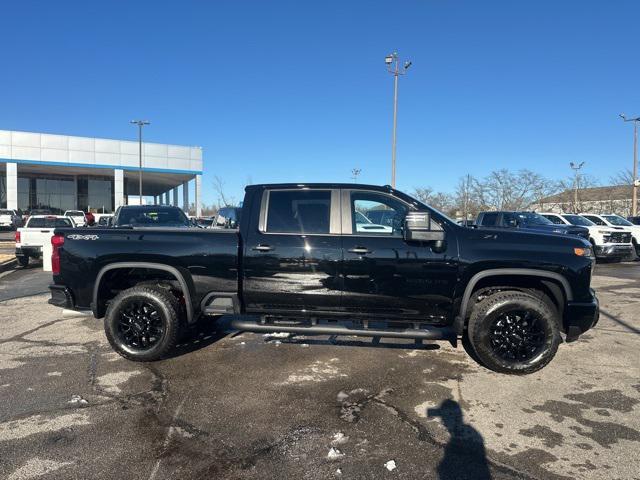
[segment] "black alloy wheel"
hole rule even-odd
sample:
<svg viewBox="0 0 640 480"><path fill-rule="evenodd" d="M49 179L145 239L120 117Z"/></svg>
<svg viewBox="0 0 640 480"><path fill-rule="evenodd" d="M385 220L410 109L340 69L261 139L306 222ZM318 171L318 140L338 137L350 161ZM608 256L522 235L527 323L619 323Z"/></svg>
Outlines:
<svg viewBox="0 0 640 480"><path fill-rule="evenodd" d="M165 330L162 317L157 308L147 301L139 299L132 299L121 308L118 325L118 334L122 342L131 348L137 350L147 350L159 342Z"/></svg>
<svg viewBox="0 0 640 480"><path fill-rule="evenodd" d="M492 348L496 355L506 361L522 362L533 359L536 355L540 354L545 343L546 333L542 322L536 313L531 311L515 310L500 314L493 322L490 328L489 336Z"/></svg>
<svg viewBox="0 0 640 480"><path fill-rule="evenodd" d="M172 351L178 341L184 319L183 311L177 298L168 290L158 285L147 285L135 286L120 292L110 301L105 317L104 326L107 339L115 351L125 358L135 361L155 361L163 358Z"/></svg>
<svg viewBox="0 0 640 480"><path fill-rule="evenodd" d="M472 309L467 328L468 341L476 355L474 359L484 366L496 372L520 375L533 373L547 365L554 357L561 341L560 330L560 316L557 309L551 300L541 292L510 290L496 292L475 303Z"/></svg>

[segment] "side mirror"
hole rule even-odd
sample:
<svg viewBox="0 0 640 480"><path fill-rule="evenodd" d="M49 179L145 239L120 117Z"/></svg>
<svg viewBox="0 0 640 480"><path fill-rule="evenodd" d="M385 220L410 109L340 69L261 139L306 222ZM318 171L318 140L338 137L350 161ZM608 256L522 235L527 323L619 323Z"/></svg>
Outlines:
<svg viewBox="0 0 640 480"><path fill-rule="evenodd" d="M410 242L443 242L445 239L445 233L440 225L432 222L431 217L429 212L409 212L405 218L404 223L404 231L403 233L405 241Z"/></svg>

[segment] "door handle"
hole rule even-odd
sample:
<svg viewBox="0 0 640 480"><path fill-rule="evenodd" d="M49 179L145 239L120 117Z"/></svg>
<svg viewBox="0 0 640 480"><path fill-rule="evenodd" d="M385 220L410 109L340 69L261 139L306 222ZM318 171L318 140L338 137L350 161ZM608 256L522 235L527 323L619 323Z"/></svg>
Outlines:
<svg viewBox="0 0 640 480"><path fill-rule="evenodd" d="M260 244L255 247L252 250L263 252L265 252L273 250L274 248L268 245L267 245Z"/></svg>
<svg viewBox="0 0 640 480"><path fill-rule="evenodd" d="M371 253L373 253L365 247L355 247L348 250L351 253L360 254L358 255L363 255Z"/></svg>

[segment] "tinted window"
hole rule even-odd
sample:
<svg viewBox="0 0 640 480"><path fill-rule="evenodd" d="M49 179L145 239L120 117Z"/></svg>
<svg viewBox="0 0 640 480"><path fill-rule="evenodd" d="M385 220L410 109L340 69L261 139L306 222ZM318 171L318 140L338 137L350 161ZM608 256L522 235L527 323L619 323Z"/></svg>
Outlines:
<svg viewBox="0 0 640 480"><path fill-rule="evenodd" d="M579 215L575 215L567 214L562 216L569 221L572 225L583 226L594 226L594 223L586 218L583 217Z"/></svg>
<svg viewBox="0 0 640 480"><path fill-rule="evenodd" d="M183 211L177 208L152 208L128 207L122 209L118 218L118 226L147 227L187 227L191 224Z"/></svg>
<svg viewBox="0 0 640 480"><path fill-rule="evenodd" d="M518 219L518 223L522 225L530 226L543 225L552 225L553 223L549 220L542 216L536 213L530 212L518 212L516 215Z"/></svg>
<svg viewBox="0 0 640 480"><path fill-rule="evenodd" d="M71 220L67 218L30 218L30 219L27 225L28 228L46 228L71 227L73 226Z"/></svg>
<svg viewBox="0 0 640 480"><path fill-rule="evenodd" d="M269 195L267 218L267 232L278 233L299 233L328 234L330 230L330 213L331 191L272 191Z"/></svg>
<svg viewBox="0 0 640 480"><path fill-rule="evenodd" d="M13 215L13 211L9 210L0 209L0 215Z"/></svg>
<svg viewBox="0 0 640 480"><path fill-rule="evenodd" d="M403 203L389 196L374 193L360 192L353 192L351 196L353 217L352 215L352 230L353 234L382 235L390 235L401 236L403 225L408 209Z"/></svg>
<svg viewBox="0 0 640 480"><path fill-rule="evenodd" d="M607 221L613 225L618 226L632 226L633 224L623 218L616 215L605 215L604 217Z"/></svg>
<svg viewBox="0 0 640 480"><path fill-rule="evenodd" d="M559 224L561 225L566 223L562 221L562 219L555 215L544 215L542 216L549 220L553 223L555 224Z"/></svg>
<svg viewBox="0 0 640 480"><path fill-rule="evenodd" d="M583 216L597 225L601 225L602 226L606 225L606 223L598 217L589 215L583 215Z"/></svg>
<svg viewBox="0 0 640 480"><path fill-rule="evenodd" d="M497 224L498 214L499 213L493 212L489 213L484 213L481 221L481 225L486 225L490 226L495 225Z"/></svg>

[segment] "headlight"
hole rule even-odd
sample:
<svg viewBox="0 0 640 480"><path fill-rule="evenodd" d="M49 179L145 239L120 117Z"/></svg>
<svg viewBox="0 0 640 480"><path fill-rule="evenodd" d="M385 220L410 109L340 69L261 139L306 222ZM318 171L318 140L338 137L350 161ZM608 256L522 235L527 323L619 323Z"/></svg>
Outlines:
<svg viewBox="0 0 640 480"><path fill-rule="evenodd" d="M574 250L574 254L578 256L587 257L594 257L593 251L592 248L588 247L575 247Z"/></svg>

